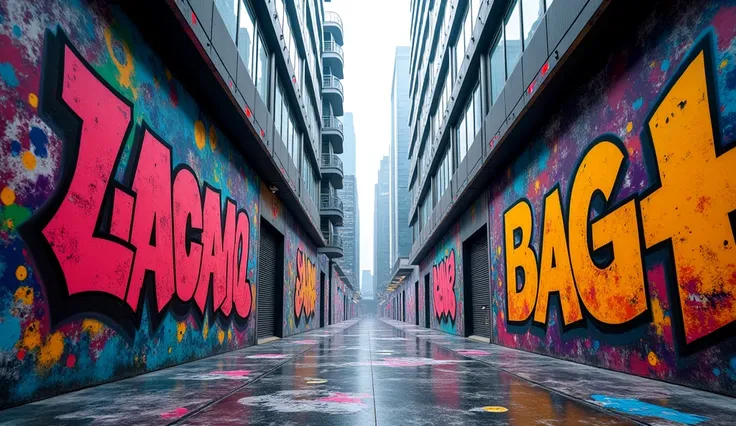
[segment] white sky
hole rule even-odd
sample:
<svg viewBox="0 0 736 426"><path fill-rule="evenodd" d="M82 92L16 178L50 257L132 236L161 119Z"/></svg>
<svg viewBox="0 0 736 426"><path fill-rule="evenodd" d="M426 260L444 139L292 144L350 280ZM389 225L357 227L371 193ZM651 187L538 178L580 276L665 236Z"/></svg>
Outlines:
<svg viewBox="0 0 736 426"><path fill-rule="evenodd" d="M410 10L410 0L334 0L325 4L325 9L337 12L342 18L344 30L345 76L343 82L345 94L345 112L353 112L356 136L357 176L360 216L360 269L373 270L373 243L374 189L381 157L389 154L390 134L390 97L395 50L395 46L409 46Z"/></svg>

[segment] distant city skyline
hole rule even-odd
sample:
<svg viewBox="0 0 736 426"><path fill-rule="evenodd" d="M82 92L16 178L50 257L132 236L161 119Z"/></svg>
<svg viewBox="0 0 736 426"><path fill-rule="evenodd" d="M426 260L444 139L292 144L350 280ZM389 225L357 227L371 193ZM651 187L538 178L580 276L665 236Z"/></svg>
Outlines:
<svg viewBox="0 0 736 426"><path fill-rule="evenodd" d="M410 48L406 46L398 46L395 50L395 57L391 96L391 123L390 164L389 209L390 221L390 254L389 263L392 267L398 257L408 257L411 248L412 238L411 229L408 223L411 198L408 188L410 161L408 157L408 152L410 140L409 123L410 106L409 87Z"/></svg>
<svg viewBox="0 0 736 426"><path fill-rule="evenodd" d="M409 45L410 0L374 0L365 2L341 0L325 3L325 9L337 12L340 16L345 30L345 78L342 82L345 90L345 111L353 113L355 133L359 142L356 146L356 174L358 187L361 222L360 233L363 237L360 242L360 264L370 268L373 264L374 187L381 158L389 154L390 134L390 97L394 62L395 46ZM375 26L380 22L380 32Z"/></svg>

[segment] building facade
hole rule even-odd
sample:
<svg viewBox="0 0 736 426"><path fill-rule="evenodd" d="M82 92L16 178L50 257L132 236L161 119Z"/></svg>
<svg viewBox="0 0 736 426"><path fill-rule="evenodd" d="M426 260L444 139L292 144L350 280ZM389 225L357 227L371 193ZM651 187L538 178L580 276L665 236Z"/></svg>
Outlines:
<svg viewBox="0 0 736 426"><path fill-rule="evenodd" d="M373 293L375 298L384 291L390 278L390 272L391 268L389 251L390 243L389 186L390 188L389 171L390 165L388 156L384 156L381 160L378 173L377 182L375 185L374 198L374 266L373 264L374 278L373 285L374 289Z"/></svg>
<svg viewBox="0 0 736 426"><path fill-rule="evenodd" d="M344 131L344 151L340 156L343 161L343 169L345 175L357 175L356 163L357 159L357 155L356 136L354 124L353 112L346 112L342 119Z"/></svg>
<svg viewBox="0 0 736 426"><path fill-rule="evenodd" d="M734 232L736 141L735 1L655 1L636 4L614 1L509 0L492 2L415 0L411 2L410 147L411 169L409 183L412 198L409 222L414 231L410 262L419 267L388 297L383 313L407 322L463 336L474 335L492 343L735 396L736 376L722 374L733 369L736 317L736 265Z"/></svg>
<svg viewBox="0 0 736 426"><path fill-rule="evenodd" d="M359 279L360 240L359 207L357 180L355 175L345 175L343 189L337 191L338 195L343 202L344 208L344 220L343 225L339 230L343 245L344 256L337 260L349 281L356 289L360 288Z"/></svg>
<svg viewBox="0 0 736 426"><path fill-rule="evenodd" d="M321 0L285 1L222 0L122 2L60 0L51 9L44 0L0 0L0 54L3 58L0 98L16 100L0 108L0 274L0 359L0 409L6 407L252 345L265 338L289 336L355 316L357 292L339 279L332 259L343 255L334 228L342 220L343 210L334 193L342 184L342 171L332 155L341 152L343 138L338 118L342 113L342 23L339 16L325 12Z"/></svg>
<svg viewBox="0 0 736 426"><path fill-rule="evenodd" d="M410 162L408 152L410 139L409 134L409 111L410 107L409 90L409 70L410 48L405 46L396 47L391 94L391 135L389 159L390 163L390 185L389 189L390 211L390 264L393 265L397 258L408 256L411 248L411 229L408 225L408 217L411 199L408 189L408 182Z"/></svg>

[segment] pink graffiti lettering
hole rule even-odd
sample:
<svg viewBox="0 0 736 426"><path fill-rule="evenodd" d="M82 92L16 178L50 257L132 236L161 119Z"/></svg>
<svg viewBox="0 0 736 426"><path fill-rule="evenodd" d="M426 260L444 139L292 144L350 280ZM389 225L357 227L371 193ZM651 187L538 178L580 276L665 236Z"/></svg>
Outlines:
<svg viewBox="0 0 736 426"><path fill-rule="evenodd" d="M449 255L442 260L438 265L433 266L432 273L434 285L434 291L433 298L435 315L440 321L447 319L454 322L456 317L455 277L455 254L453 249Z"/></svg>

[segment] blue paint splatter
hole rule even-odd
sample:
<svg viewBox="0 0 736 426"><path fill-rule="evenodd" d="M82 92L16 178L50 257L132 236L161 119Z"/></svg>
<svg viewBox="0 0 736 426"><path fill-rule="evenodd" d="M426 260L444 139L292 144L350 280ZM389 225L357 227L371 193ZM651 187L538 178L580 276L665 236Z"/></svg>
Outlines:
<svg viewBox="0 0 736 426"><path fill-rule="evenodd" d="M591 395L594 402L606 408L623 413L646 417L652 417L659 418L688 425L696 425L709 419L705 417L687 413L634 399L612 397L604 395Z"/></svg>
<svg viewBox="0 0 736 426"><path fill-rule="evenodd" d="M0 64L0 77L11 89L19 86L19 82L16 76L15 71L13 67L10 63L5 62Z"/></svg>
<svg viewBox="0 0 736 426"><path fill-rule="evenodd" d="M593 350L597 352L599 350L600 346L600 341L596 340L594 340L593 345Z"/></svg>
<svg viewBox="0 0 736 426"><path fill-rule="evenodd" d="M721 372L719 368L714 368L712 371L715 376L718 377L720 376Z"/></svg>
<svg viewBox="0 0 736 426"><path fill-rule="evenodd" d="M21 149L21 145L19 141L15 140L14 139L11 143L11 154L16 157L20 155Z"/></svg>
<svg viewBox="0 0 736 426"><path fill-rule="evenodd" d="M540 172L546 170L548 161L550 156L550 151L548 146L544 143L540 143L539 145L537 165Z"/></svg>
<svg viewBox="0 0 736 426"><path fill-rule="evenodd" d="M641 97L637 98L632 105L633 109L636 110L640 109L643 105L643 98Z"/></svg>
<svg viewBox="0 0 736 426"><path fill-rule="evenodd" d="M663 61L662 62L660 67L661 71L665 72L669 69L670 65L670 61L666 59Z"/></svg>
<svg viewBox="0 0 736 426"><path fill-rule="evenodd" d="M21 28L17 25L14 25L12 30L13 34L16 38L20 38L22 36L22 32Z"/></svg>
<svg viewBox="0 0 736 426"><path fill-rule="evenodd" d="M0 321L0 350L5 351L11 351L13 348L20 338L21 334L21 325L17 317L13 316L8 311L3 316L3 321Z"/></svg>
<svg viewBox="0 0 736 426"><path fill-rule="evenodd" d="M42 158L46 158L48 155L47 149L46 147L48 143L48 138L44 131L39 128L35 126L31 128L30 135L30 140L35 149L34 151L35 155Z"/></svg>

